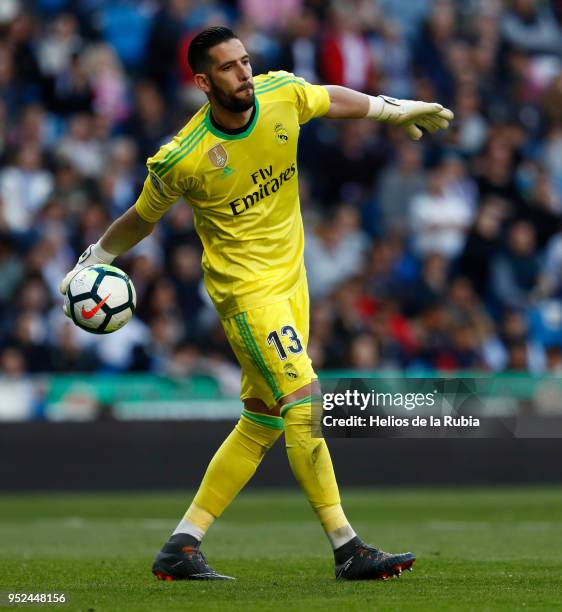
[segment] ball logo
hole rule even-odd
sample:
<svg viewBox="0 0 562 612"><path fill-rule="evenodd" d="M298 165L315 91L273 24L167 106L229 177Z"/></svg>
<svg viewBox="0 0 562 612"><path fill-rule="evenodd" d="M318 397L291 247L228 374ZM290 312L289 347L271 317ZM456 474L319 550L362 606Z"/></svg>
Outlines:
<svg viewBox="0 0 562 612"><path fill-rule="evenodd" d="M112 293L110 293L98 303L95 307L90 310L87 311L84 306L82 306L81 313L84 319L91 319L99 310L106 302L109 298L111 294Z"/></svg>
<svg viewBox="0 0 562 612"><path fill-rule="evenodd" d="M289 137L288 132L284 126L280 123L276 123L274 129L275 136L278 144L283 145L287 144Z"/></svg>
<svg viewBox="0 0 562 612"><path fill-rule="evenodd" d="M228 155L226 150L222 144L217 144L208 151L208 156L211 162L215 167L220 168L224 168L226 165L228 159Z"/></svg>

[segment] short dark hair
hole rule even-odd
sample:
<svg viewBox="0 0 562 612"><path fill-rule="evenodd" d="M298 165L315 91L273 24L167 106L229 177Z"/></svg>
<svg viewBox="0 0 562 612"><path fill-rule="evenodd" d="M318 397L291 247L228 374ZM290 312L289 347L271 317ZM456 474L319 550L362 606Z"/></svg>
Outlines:
<svg viewBox="0 0 562 612"><path fill-rule="evenodd" d="M227 27L219 26L215 26L206 29L196 35L189 45L188 54L188 62L194 74L204 72L209 68L209 59L208 50L213 47L229 40L238 38L234 32Z"/></svg>

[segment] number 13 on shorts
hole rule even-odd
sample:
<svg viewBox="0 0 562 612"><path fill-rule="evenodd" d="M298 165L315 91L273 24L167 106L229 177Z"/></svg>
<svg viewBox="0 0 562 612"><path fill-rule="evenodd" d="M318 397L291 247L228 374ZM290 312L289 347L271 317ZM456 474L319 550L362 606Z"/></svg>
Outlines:
<svg viewBox="0 0 562 612"><path fill-rule="evenodd" d="M280 398L293 392L317 378L306 350L309 326L308 299L306 283L302 283L296 292L287 299L243 312L222 321L227 337L242 368L242 389L241 398L260 398L269 406L277 403Z"/></svg>
<svg viewBox="0 0 562 612"><path fill-rule="evenodd" d="M280 359L283 360L287 359L287 353L279 336L288 336L288 344L287 348L289 352L296 355L303 351L303 346L294 328L290 325L285 325L280 329L280 334L275 330L271 331L267 337L267 343L274 346Z"/></svg>

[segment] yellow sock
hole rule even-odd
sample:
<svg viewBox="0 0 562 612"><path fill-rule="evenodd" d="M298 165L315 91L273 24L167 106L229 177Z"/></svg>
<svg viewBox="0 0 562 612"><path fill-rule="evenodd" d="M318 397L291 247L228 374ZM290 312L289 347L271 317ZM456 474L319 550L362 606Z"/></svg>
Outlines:
<svg viewBox="0 0 562 612"><path fill-rule="evenodd" d="M192 511L188 519L202 529L208 524L208 515L219 517L253 475L266 452L275 442L283 432L283 420L279 417L262 415L244 410L240 419L233 430L216 452L207 469L201 484L193 501L196 509L205 511L207 515Z"/></svg>
<svg viewBox="0 0 562 612"><path fill-rule="evenodd" d="M200 541L215 519L213 515L194 503L192 503L183 518L180 522L174 534L180 532L187 533L193 536Z"/></svg>
<svg viewBox="0 0 562 612"><path fill-rule="evenodd" d="M317 515L334 549L338 548L354 537L355 533L349 524L341 506L338 487L328 447L324 439L312 437L312 415L311 396L284 406L282 412L284 417L287 454L292 471Z"/></svg>

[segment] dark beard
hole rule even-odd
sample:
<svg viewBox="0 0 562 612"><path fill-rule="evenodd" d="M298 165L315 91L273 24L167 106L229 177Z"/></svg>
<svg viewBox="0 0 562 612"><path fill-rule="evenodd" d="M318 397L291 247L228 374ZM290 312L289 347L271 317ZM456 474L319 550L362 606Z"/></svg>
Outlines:
<svg viewBox="0 0 562 612"><path fill-rule="evenodd" d="M232 95L227 94L211 81L211 92L216 101L226 110L236 113L247 111L254 106L255 100L255 93L247 100L242 100Z"/></svg>

